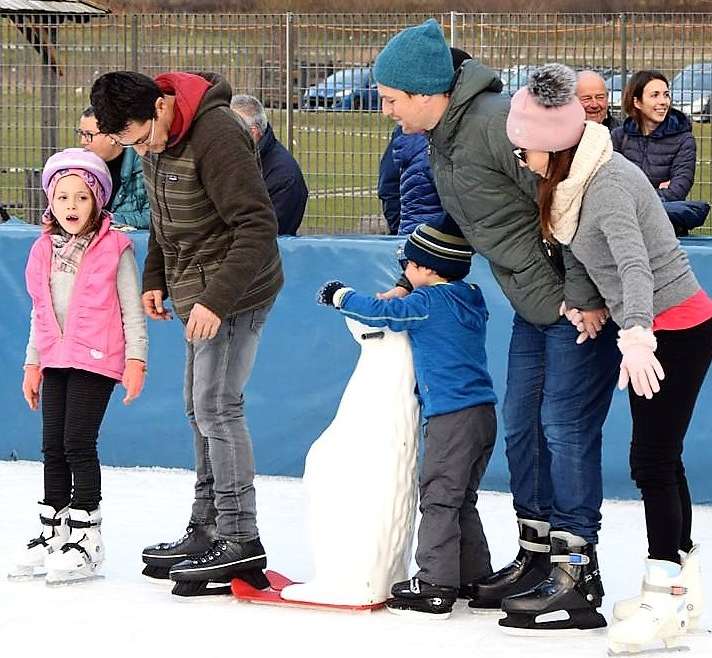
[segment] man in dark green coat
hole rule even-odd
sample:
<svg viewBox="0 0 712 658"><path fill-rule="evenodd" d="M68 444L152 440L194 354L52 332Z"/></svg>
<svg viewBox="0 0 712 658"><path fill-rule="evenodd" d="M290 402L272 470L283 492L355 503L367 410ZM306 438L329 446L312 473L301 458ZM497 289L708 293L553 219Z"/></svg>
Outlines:
<svg viewBox="0 0 712 658"><path fill-rule="evenodd" d="M604 302L578 262L562 256L559 246L543 239L539 230L536 177L520 166L504 130L510 99L500 94L502 84L491 70L471 60L454 72L448 46L437 22L432 19L395 35L376 59L374 73L382 100L383 113L398 122L405 133L424 131L429 135L431 165L441 202L475 250L488 259L495 277L515 311L508 366L507 388L503 410L511 485L520 532L520 550L516 561L494 574L469 580L471 575L490 572L488 556L473 556L488 563L468 567L467 555L461 557L461 591L472 597L472 608L499 608L504 598L520 595L518 610L525 613L503 621L502 625L538 629L598 627L606 622L594 609L601 605L602 589L595 558L602 498L601 466L601 428L608 411L619 365L613 323L607 322ZM565 308L583 310L581 329L596 339L577 344L578 330L559 313ZM559 577L570 553L586 555L586 567L567 578ZM536 622L537 615L564 608L569 614L567 621ZM415 584L411 599L429 588ZM395 288L389 295L406 293L403 288ZM554 598L548 579L554 578Z"/></svg>

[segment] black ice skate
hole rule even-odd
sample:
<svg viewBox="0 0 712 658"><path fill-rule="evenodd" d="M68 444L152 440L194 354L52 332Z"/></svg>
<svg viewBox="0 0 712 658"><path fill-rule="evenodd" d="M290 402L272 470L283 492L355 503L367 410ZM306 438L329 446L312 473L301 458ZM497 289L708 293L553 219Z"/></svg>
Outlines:
<svg viewBox="0 0 712 658"><path fill-rule="evenodd" d="M210 549L215 538L216 528L215 524L200 525L190 521L184 535L176 541L156 544L145 548L142 553L142 559L146 566L141 573L147 576L159 579L168 579L170 568L177 563L197 554L201 554Z"/></svg>
<svg viewBox="0 0 712 658"><path fill-rule="evenodd" d="M477 584L472 588L469 606L473 612L499 611L504 598L526 591L533 587L547 577L551 567L550 563L549 526L548 522L524 519L518 519L520 549L514 561Z"/></svg>
<svg viewBox="0 0 712 658"><path fill-rule="evenodd" d="M515 635L551 634L557 632L576 632L605 627L607 622L596 609L601 606L604 593L594 545L586 543L584 539L564 531L551 531L551 569L547 578L529 591L504 599L501 608L508 616L498 622L505 632Z"/></svg>
<svg viewBox="0 0 712 658"><path fill-rule="evenodd" d="M414 615L438 619L448 619L458 594L458 589L454 587L442 586L431 584L414 577L407 581L396 583L391 589L392 598L386 601L386 608L395 615Z"/></svg>
<svg viewBox="0 0 712 658"><path fill-rule="evenodd" d="M179 596L195 596L209 594L231 594L229 582L236 577L243 580L257 589L269 588L269 582L262 571L267 564L265 551L258 537L257 539L245 542L241 542L218 539L214 541L210 549L199 555L195 555L171 567L169 575L175 583L172 593ZM215 583L228 583L227 586L211 587Z"/></svg>

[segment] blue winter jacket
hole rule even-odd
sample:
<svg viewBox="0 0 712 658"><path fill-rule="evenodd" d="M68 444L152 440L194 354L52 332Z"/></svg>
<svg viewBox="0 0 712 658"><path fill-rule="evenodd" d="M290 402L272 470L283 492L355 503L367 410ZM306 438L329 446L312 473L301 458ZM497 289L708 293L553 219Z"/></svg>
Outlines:
<svg viewBox="0 0 712 658"><path fill-rule="evenodd" d="M264 133L258 143L258 147L262 170L262 175L278 221L278 234L283 235L295 235L302 221L308 198L308 189L298 163L285 147L276 138L269 123Z"/></svg>
<svg viewBox="0 0 712 658"><path fill-rule="evenodd" d="M397 235L400 222L400 171L393 159L393 142L396 135L402 133L399 125L393 132L390 140L381 158L379 167L378 188L378 196L382 203L383 214L385 218L391 235Z"/></svg>
<svg viewBox="0 0 712 658"><path fill-rule="evenodd" d="M632 117L628 117L621 127L614 129L611 134L614 149L641 168L663 201L685 200L694 182L696 162L696 144L689 118L681 112L671 108L664 121L649 135L643 135L638 125ZM665 181L671 181L668 189L658 189L659 184Z"/></svg>
<svg viewBox="0 0 712 658"><path fill-rule="evenodd" d="M345 293L340 309L343 314L369 326L380 327L386 326L395 331L408 331L412 348L416 379L424 418L458 411L477 405L497 403L488 367L485 348L487 311L483 296L478 286L460 281L447 283L418 288L405 297L383 300L351 292Z"/></svg>
<svg viewBox="0 0 712 658"><path fill-rule="evenodd" d="M141 159L133 148L124 150L120 173L120 185L108 209L112 213L114 223L123 224L142 229L148 229L150 224L150 206L144 184L144 177Z"/></svg>

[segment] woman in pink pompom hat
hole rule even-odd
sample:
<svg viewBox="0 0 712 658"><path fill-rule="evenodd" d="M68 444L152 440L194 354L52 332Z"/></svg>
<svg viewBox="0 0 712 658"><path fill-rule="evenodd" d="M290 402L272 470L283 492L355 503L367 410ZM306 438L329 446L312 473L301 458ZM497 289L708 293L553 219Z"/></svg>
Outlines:
<svg viewBox="0 0 712 658"><path fill-rule="evenodd" d="M533 72L528 85L514 96L506 125L509 139L515 146L513 157L541 177L537 187L542 235L567 246L563 257L580 261L604 298L613 320L620 327L618 344L622 357L618 387L627 388L634 425L630 456L631 474L642 494L647 526L648 548L645 579L640 596L618 602L613 610L616 622L608 633L612 654L662 641L667 645L698 623L702 610L702 584L699 569L699 550L691 540L692 506L682 458L684 437L712 357L712 300L698 283L658 196L643 172L613 148L607 127L585 120L584 111L575 95L575 73L566 66L551 63ZM518 601L504 600L504 612L521 612L533 602L524 593ZM563 309L575 324L581 320L576 309Z"/></svg>

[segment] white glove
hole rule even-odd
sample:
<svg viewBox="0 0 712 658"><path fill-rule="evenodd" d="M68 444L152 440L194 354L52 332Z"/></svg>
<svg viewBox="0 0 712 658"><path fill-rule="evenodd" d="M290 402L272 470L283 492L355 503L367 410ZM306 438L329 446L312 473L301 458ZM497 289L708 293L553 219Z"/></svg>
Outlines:
<svg viewBox="0 0 712 658"><path fill-rule="evenodd" d="M659 380L664 379L664 372L660 363L654 355L657 344L652 329L645 329L640 326L635 326L629 329L618 331L618 346L623 356L620 368L618 386L621 390L627 387L630 380L634 393L652 400L653 394L660 391Z"/></svg>

